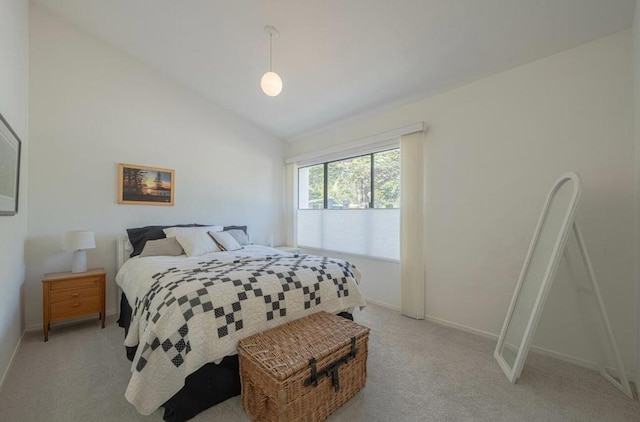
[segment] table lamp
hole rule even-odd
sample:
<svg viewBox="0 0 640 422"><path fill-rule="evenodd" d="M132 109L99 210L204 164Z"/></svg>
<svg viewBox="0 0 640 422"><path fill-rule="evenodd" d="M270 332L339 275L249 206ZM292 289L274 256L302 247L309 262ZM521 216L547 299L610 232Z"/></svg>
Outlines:
<svg viewBox="0 0 640 422"><path fill-rule="evenodd" d="M87 270L86 249L91 249L96 248L94 232L85 230L81 231L70 231L66 233L65 244L65 249L74 250L71 273L79 273L86 272Z"/></svg>

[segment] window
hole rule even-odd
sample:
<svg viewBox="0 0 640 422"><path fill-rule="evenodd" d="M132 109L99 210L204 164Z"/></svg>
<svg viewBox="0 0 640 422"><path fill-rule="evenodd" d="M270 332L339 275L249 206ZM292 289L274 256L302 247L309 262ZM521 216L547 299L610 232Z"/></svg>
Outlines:
<svg viewBox="0 0 640 422"><path fill-rule="evenodd" d="M299 208L304 209L320 209L324 208L324 165L322 164L301 168L299 170Z"/></svg>
<svg viewBox="0 0 640 422"><path fill-rule="evenodd" d="M374 208L400 208L400 149L394 149L394 150L373 154L374 184Z"/></svg>
<svg viewBox="0 0 640 422"><path fill-rule="evenodd" d="M330 250L386 259L399 260L400 156L399 148L298 168L298 195L297 240L300 247Z"/></svg>
<svg viewBox="0 0 640 422"><path fill-rule="evenodd" d="M327 190L328 196L327 209L361 209L370 207L371 191L371 155L366 155L344 160L327 163Z"/></svg>
<svg viewBox="0 0 640 422"><path fill-rule="evenodd" d="M299 185L299 209L333 209L400 208L400 176L399 149L392 150L374 153L300 168L298 177Z"/></svg>

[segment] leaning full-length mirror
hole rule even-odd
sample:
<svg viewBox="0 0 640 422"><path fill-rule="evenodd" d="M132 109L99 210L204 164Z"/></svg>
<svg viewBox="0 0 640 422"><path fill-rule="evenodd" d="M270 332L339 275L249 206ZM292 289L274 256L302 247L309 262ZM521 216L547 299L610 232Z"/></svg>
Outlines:
<svg viewBox="0 0 640 422"><path fill-rule="evenodd" d="M567 173L556 181L548 195L526 257L494 355L508 378L513 383L519 377L547 296L574 220L576 206L581 190L580 178L574 173Z"/></svg>

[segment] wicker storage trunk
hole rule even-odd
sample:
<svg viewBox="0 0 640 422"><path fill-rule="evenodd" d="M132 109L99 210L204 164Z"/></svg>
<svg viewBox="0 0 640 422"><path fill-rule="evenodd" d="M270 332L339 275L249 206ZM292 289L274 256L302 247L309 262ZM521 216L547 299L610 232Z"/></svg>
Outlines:
<svg viewBox="0 0 640 422"><path fill-rule="evenodd" d="M242 400L245 411L254 421L301 422L322 421L364 387L366 379L367 346L369 329L344 318L324 312L320 312L240 340L239 347L240 374L242 383Z"/></svg>

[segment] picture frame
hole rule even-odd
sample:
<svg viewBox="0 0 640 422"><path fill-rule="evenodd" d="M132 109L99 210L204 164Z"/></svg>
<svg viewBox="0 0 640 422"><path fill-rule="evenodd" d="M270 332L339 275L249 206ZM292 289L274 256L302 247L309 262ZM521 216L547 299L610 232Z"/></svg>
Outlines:
<svg viewBox="0 0 640 422"><path fill-rule="evenodd" d="M18 214L21 147L22 143L18 136L4 117L0 113L0 216L12 216Z"/></svg>
<svg viewBox="0 0 640 422"><path fill-rule="evenodd" d="M173 206L175 193L175 170L164 168L118 163L118 185L117 202L121 204Z"/></svg>

